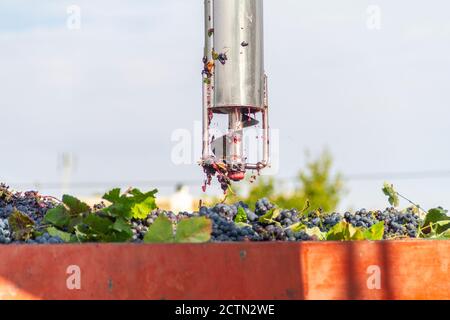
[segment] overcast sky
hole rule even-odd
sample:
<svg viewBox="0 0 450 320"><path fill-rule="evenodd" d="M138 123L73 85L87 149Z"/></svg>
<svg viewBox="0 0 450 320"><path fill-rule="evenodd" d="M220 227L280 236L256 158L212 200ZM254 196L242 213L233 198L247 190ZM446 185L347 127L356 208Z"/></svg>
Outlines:
<svg viewBox="0 0 450 320"><path fill-rule="evenodd" d="M0 8L0 179L21 188L32 188L35 183L61 182L62 172L58 154L69 152L76 156L76 164L71 179L73 183L153 180L182 181L199 181L198 185L190 188L199 191L202 173L197 165L177 166L171 162L171 133L178 128L193 130L195 121L201 120L201 64L203 41L203 0L177 0L125 1L113 0L59 1L1 0ZM347 183L349 191L341 207L374 207L387 205L380 189L383 180L393 181L404 194L428 207L442 205L450 207L450 5L446 0L414 1L409 0L381 1L349 0L265 0L265 39L266 67L270 83L271 126L280 130L280 169L277 176L283 178L293 177L305 162L305 150L309 149L314 157L327 146L335 158L335 169L349 176L375 174L380 179L352 180ZM81 8L81 30L72 30L67 27L67 7L74 4ZM368 8L379 8L381 13L380 30L367 28ZM391 173L430 172L419 179L397 180L386 174ZM91 192L93 188L70 190L77 194ZM59 189L43 188L44 192L58 194ZM161 184L163 194L172 191Z"/></svg>

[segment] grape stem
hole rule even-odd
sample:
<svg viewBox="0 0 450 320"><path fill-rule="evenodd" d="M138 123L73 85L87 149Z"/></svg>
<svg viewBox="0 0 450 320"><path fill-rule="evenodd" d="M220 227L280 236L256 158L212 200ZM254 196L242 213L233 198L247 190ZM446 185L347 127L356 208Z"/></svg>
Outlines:
<svg viewBox="0 0 450 320"><path fill-rule="evenodd" d="M63 202L59 199L53 196L46 196L42 195L41 197L45 199L50 199L54 200L59 203L61 203Z"/></svg>
<svg viewBox="0 0 450 320"><path fill-rule="evenodd" d="M427 211L425 211L422 207L411 200L404 196L398 192L396 192L397 195L414 206L416 207L424 213L425 213L426 215Z"/></svg>

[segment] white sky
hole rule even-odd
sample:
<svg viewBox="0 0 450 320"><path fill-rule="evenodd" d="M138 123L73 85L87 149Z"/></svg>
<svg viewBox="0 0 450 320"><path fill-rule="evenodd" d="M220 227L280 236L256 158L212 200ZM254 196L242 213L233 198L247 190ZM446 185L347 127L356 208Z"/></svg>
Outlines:
<svg viewBox="0 0 450 320"><path fill-rule="evenodd" d="M146 181L150 180L199 181L193 192L199 190L202 173L198 165L176 166L171 162L171 133L178 128L193 129L194 122L201 119L201 62L203 42L203 0L127 1L111 0L59 1L1 0L0 5L0 147L0 179L21 188L33 188L35 183L60 182L62 173L57 158L63 152L75 153L77 161L71 182ZM317 156L326 145L335 157L335 168L347 175L435 171L450 171L450 2L443 0L417 1L314 0L265 0L266 66L270 84L271 126L280 130L281 137L279 178L293 177L305 162L305 149ZM383 179L391 180L406 195L427 207L442 205L450 207L450 178L448 174L436 178L397 180L381 176L379 180L348 181L349 193L341 207L374 207L387 205L380 189ZM82 9L81 30L69 30L66 26L67 6L77 4ZM381 31L369 30L366 25L368 5L378 5L381 10ZM80 194L111 187L106 185L88 190L72 189L72 193ZM58 194L60 190L43 188L44 192ZM162 193L169 193L172 188L161 188Z"/></svg>

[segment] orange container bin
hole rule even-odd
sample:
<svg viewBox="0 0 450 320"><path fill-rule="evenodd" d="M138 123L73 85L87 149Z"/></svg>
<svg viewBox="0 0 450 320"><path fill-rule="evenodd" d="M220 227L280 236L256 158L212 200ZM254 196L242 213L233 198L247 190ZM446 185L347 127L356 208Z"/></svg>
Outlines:
<svg viewBox="0 0 450 320"><path fill-rule="evenodd" d="M220 299L430 299L450 299L450 279L449 275L450 251L450 241L409 241L359 242L254 243L136 245L124 244L57 245L49 246L21 245L0 246L0 299Z"/></svg>

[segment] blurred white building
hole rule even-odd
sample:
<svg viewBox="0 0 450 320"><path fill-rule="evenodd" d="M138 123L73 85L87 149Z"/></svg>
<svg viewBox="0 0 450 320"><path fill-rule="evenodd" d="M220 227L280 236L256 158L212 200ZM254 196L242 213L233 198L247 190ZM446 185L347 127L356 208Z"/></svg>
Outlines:
<svg viewBox="0 0 450 320"><path fill-rule="evenodd" d="M192 195L191 195L188 187L183 185L179 185L178 187L177 185L176 192L171 196L170 197L170 210L175 213L184 212L191 212L193 208L192 207L192 206L194 199Z"/></svg>

